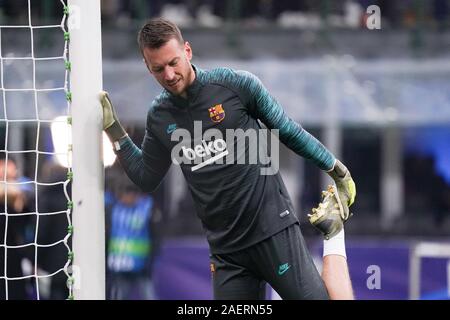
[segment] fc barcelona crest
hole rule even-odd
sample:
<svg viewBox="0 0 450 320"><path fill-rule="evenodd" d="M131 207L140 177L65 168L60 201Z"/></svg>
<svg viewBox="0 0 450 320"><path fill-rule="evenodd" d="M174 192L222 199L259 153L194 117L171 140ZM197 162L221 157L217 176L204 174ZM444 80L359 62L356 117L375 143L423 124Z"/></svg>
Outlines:
<svg viewBox="0 0 450 320"><path fill-rule="evenodd" d="M211 120L216 123L220 123L225 117L225 112L222 106L222 104L217 104L219 105L215 105L215 106L208 109Z"/></svg>

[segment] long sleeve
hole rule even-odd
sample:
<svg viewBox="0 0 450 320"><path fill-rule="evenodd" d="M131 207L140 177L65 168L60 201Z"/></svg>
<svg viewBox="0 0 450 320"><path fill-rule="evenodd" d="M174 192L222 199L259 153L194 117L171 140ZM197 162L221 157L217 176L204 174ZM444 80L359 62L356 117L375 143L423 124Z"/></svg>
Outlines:
<svg viewBox="0 0 450 320"><path fill-rule="evenodd" d="M239 90L244 93L243 97L247 100L249 108L249 112L263 123L270 129L279 129L279 138L282 143L299 155L310 160L323 170L329 170L333 168L335 160L334 155L319 141L288 116L278 102L270 94L257 77L250 73L245 71L236 71Z"/></svg>
<svg viewBox="0 0 450 320"><path fill-rule="evenodd" d="M148 127L141 147L143 149L139 149L128 136L120 141L120 150L115 152L117 155L122 166L130 179L145 192L152 192L158 187L168 170L171 164L170 153L151 132Z"/></svg>

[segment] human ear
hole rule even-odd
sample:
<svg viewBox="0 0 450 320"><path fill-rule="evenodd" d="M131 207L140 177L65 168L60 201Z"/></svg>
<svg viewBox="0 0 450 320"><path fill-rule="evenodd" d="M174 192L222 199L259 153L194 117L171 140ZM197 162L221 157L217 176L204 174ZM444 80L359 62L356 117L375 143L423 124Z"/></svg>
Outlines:
<svg viewBox="0 0 450 320"><path fill-rule="evenodd" d="M193 55L191 46L190 46L189 42L186 41L184 45L184 49L186 54L186 58L187 56L188 60L191 60L192 59L192 55Z"/></svg>

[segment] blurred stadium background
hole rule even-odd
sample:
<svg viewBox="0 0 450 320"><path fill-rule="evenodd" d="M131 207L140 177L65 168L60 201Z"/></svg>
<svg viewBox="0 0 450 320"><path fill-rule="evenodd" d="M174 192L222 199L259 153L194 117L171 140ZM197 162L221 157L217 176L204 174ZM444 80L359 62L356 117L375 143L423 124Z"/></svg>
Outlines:
<svg viewBox="0 0 450 320"><path fill-rule="evenodd" d="M110 92L120 118L138 145L143 139L147 109L160 89L143 64L136 42L137 31L148 17L163 16L177 23L193 48L195 64L205 69L222 66L248 70L259 76L269 90L281 103L290 116L315 135L348 165L357 184L357 199L353 207L354 216L346 226L347 254L356 297L360 299L449 299L450 269L448 250L422 243L450 244L450 0L350 0L346 1L316 0L202 0L180 1L140 0L102 0L102 37L104 88ZM162 185L152 196L155 211L152 220L152 246L157 248L151 277L155 288L153 297L160 299L212 299L207 244L180 169L173 165ZM283 148L281 152L281 172L303 225L303 231L320 269L322 239L306 220L306 215L319 200L320 192L329 181L316 167ZM59 0L32 0L33 24L60 24L61 10ZM2 57L29 52L30 34L23 30L5 29L2 33ZM27 23L26 0L0 0L0 25ZM36 125L24 123L9 127L8 145L20 149L34 149L36 135ZM59 55L64 42L59 33L43 29L35 33L35 51L44 56ZM39 108L48 119L61 115L65 106L65 95L53 93L39 96ZM38 83L56 87L64 81L61 62L38 65ZM21 85L30 79L31 61L15 61L2 67L11 82ZM118 165L106 168L106 191L114 195L129 189L116 187L125 183ZM20 175L34 177L34 159L19 153L16 158ZM381 29L368 30L366 23L370 15L365 11L371 4L381 8ZM50 128L43 127L39 138L45 146L53 144ZM23 94L11 97L11 104L26 106L29 97ZM22 118L27 116L24 106L9 114ZM45 176L45 165L54 161L49 157L39 163ZM373 283L374 269L379 271L381 281ZM0 140L5 142L5 129L3 125ZM132 288L136 299L143 298ZM420 270L416 261L420 255Z"/></svg>

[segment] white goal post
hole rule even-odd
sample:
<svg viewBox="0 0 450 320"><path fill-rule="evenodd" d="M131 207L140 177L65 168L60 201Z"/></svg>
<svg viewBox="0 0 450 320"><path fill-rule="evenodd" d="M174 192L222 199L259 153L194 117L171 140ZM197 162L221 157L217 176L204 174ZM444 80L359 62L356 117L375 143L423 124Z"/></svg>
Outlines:
<svg viewBox="0 0 450 320"><path fill-rule="evenodd" d="M421 284L420 280L421 276L421 258L447 258L447 283L448 293L450 297L450 243L439 243L425 242L421 242L416 244L412 247L410 252L409 271L409 287L409 300L415 300L420 299L420 290Z"/></svg>
<svg viewBox="0 0 450 320"><path fill-rule="evenodd" d="M101 23L100 0L69 0L69 18L68 23L70 38L70 50L71 74L70 78L72 99L71 108L72 112L73 166L73 185L72 189L73 211L73 245L74 259L73 263L74 295L75 300L96 299L105 299L105 238L104 215L104 171L102 155L102 112L98 97L103 85L102 80Z"/></svg>

